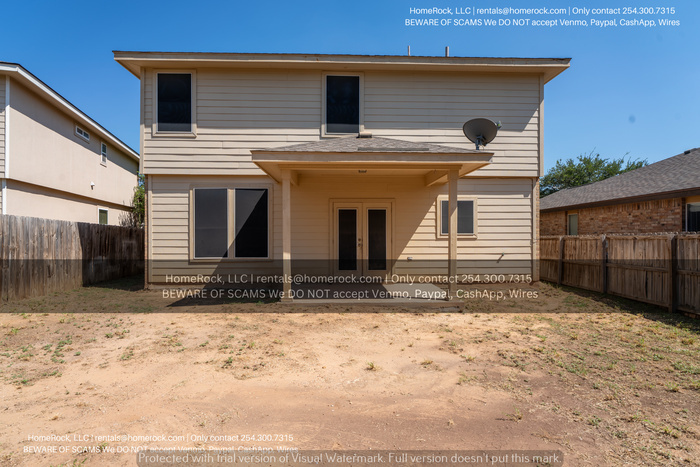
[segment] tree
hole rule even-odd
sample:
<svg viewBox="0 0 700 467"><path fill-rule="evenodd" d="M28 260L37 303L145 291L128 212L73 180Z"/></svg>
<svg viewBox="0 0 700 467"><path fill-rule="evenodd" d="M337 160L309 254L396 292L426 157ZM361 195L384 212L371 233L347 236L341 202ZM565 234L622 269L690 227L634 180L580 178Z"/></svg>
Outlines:
<svg viewBox="0 0 700 467"><path fill-rule="evenodd" d="M136 227L143 228L145 220L145 188L144 177L142 174L138 174L138 183L134 190L134 191L131 203L131 211L125 213L120 216L120 225L127 227Z"/></svg>
<svg viewBox="0 0 700 467"><path fill-rule="evenodd" d="M576 161L569 159L565 161L559 160L540 180L540 196L543 197L563 189L580 186L606 179L613 176L648 165L648 160L635 160L629 159L625 160L625 156L618 159L604 159L598 154L593 155L593 150L587 155L580 154Z"/></svg>

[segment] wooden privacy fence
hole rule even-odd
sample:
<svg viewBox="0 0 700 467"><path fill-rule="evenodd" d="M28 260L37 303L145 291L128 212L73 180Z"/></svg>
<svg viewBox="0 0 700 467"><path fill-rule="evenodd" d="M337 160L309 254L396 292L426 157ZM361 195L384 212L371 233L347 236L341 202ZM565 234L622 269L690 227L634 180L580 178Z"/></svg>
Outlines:
<svg viewBox="0 0 700 467"><path fill-rule="evenodd" d="M43 295L54 292L73 289L81 286L141 273L144 265L144 236L143 229L15 216L1 215L0 220L0 300L9 300Z"/></svg>
<svg viewBox="0 0 700 467"><path fill-rule="evenodd" d="M579 288L601 292L666 307L673 311L677 310L700 314L700 235L694 234L634 235L541 237L540 242L540 279Z"/></svg>

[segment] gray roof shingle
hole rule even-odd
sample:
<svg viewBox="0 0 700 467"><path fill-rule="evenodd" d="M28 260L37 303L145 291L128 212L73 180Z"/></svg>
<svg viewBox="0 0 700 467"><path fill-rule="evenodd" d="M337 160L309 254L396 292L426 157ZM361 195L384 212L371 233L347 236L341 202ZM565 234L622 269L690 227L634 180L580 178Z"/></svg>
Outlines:
<svg viewBox="0 0 700 467"><path fill-rule="evenodd" d="M359 138L355 136L349 136L287 146L266 149L262 152L271 152L344 153L381 152L413 152L443 154L463 154L467 153L484 154L480 151L451 147L428 143L418 143L402 140L379 137L373 137Z"/></svg>
<svg viewBox="0 0 700 467"><path fill-rule="evenodd" d="M611 204L617 200L640 197L685 190L700 189L700 148L696 148L680 154L635 170L618 175L604 180L579 187L562 190L541 199L540 210L552 210L596 203L605 204Z"/></svg>

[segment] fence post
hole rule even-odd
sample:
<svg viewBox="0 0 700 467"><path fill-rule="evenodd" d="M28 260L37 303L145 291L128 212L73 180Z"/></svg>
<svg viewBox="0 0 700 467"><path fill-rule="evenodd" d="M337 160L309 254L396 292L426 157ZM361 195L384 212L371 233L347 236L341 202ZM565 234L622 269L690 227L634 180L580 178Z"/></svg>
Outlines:
<svg viewBox="0 0 700 467"><path fill-rule="evenodd" d="M601 238L601 283L602 281L601 292L603 293L607 293L607 245L606 236L604 233Z"/></svg>
<svg viewBox="0 0 700 467"><path fill-rule="evenodd" d="M564 243L565 241L563 236L560 236L559 241L559 248L558 271L558 275L557 284L561 286L563 279L563 273Z"/></svg>
<svg viewBox="0 0 700 467"><path fill-rule="evenodd" d="M669 286L669 311L672 313L676 312L678 303L677 296L677 239L675 234L673 234L668 238L669 252L669 261L668 270L669 278L668 282Z"/></svg>

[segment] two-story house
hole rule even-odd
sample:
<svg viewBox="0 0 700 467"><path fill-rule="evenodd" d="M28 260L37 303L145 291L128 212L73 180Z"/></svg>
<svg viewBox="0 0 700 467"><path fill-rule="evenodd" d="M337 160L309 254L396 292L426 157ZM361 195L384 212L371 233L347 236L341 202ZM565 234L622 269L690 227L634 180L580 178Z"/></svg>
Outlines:
<svg viewBox="0 0 700 467"><path fill-rule="evenodd" d="M80 222L119 225L121 217L130 211L133 191L136 186L139 155L116 137L19 64L0 62L0 214L35 217Z"/></svg>
<svg viewBox="0 0 700 467"><path fill-rule="evenodd" d="M312 272L333 277L351 275L400 280L407 274L464 279L463 273L531 274L537 279L538 180L543 168L542 118L545 84L569 66L569 59L485 58L292 54L177 53L115 51L115 59L141 81L141 171L147 178L147 284L166 284L169 274ZM480 150L463 136L463 123L474 118L486 118L503 125L494 141Z"/></svg>

